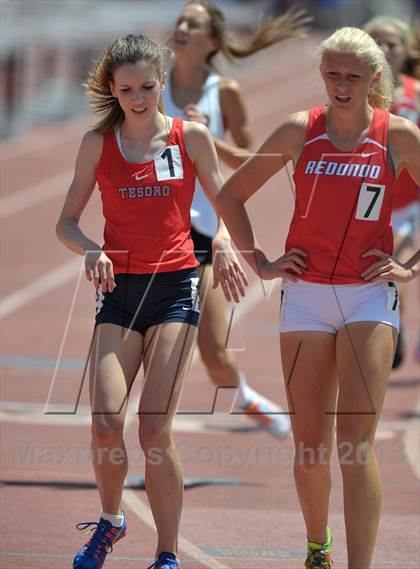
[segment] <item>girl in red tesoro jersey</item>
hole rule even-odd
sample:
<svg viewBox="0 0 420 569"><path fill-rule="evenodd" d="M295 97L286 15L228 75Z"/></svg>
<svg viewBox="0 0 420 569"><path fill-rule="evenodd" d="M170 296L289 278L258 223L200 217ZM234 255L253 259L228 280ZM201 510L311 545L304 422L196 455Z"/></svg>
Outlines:
<svg viewBox="0 0 420 569"><path fill-rule="evenodd" d="M168 75L167 85L163 97L165 108L169 115L200 122L208 126L213 138L219 159L232 168L238 168L255 148L242 88L235 79L218 74L215 61L220 55L229 61L241 60L279 42L303 35L304 24L308 21L303 12L291 11L264 23L254 32L249 40L240 46L229 39L225 16L219 7L205 0L193 0L185 5L178 17L169 44L175 54L175 62ZM240 370L231 352L227 349L228 325L226 300L220 287L209 286L212 270L212 263L218 263L218 252L232 247L228 235L222 241L214 239L217 229L217 214L198 183L192 205L192 237L200 267L200 289L202 293L202 310L198 335L198 344L201 356L212 382L219 386L239 388L235 402L238 410L244 412L260 426L276 437L282 438L290 434L290 420L282 409L249 386L244 370ZM226 142L225 136L228 131L231 135L233 143Z"/></svg>
<svg viewBox="0 0 420 569"><path fill-rule="evenodd" d="M129 35L117 39L109 45L88 81L88 95L101 120L84 137L78 155L75 172L57 227L57 234L67 247L85 257L86 277L97 289L96 327L90 359L90 396L92 411L92 456L102 507L99 522L79 523L79 529L94 528L90 541L74 557L73 569L99 569L115 543L126 534L126 521L121 506L123 484L127 471L127 460L123 429L129 393L140 366L144 365L145 379L139 406L139 440L145 455L146 489L158 533L157 553L152 569L174 569L180 566L176 556L183 490L182 472L171 430L183 380L188 370L195 342L199 311L197 262L190 234L190 209L197 175L209 200L213 203L222 181L213 142L206 126L165 116L161 101L166 69L172 52L146 37ZM79 220L97 182L101 193L105 221L104 244L102 248L83 233L79 225ZM231 295L236 299L243 293L242 270L228 252L221 259L220 269L232 275ZM218 235L221 239L226 230L220 222Z"/></svg>
<svg viewBox="0 0 420 569"><path fill-rule="evenodd" d="M393 74L394 84L391 112L399 116L405 117L420 127L420 81L411 75L417 69L416 62L420 62L420 54L415 49L413 35L408 24L401 20L387 16L377 16L365 24L364 28L373 38L384 52ZM398 178L393 207L392 219L394 238L394 255L403 261L410 257L415 249L419 226L420 212L420 205L419 200L420 188L410 176L407 170L403 170ZM399 367L404 359L405 347L405 337L401 325L393 364L393 368ZM405 312L405 286L399 286L401 320ZM420 342L417 351L420 359Z"/></svg>
<svg viewBox="0 0 420 569"><path fill-rule="evenodd" d="M349 569L368 569L371 565L380 514L381 494L378 465L372 448L393 358L399 326L398 295L393 281L406 282L420 272L419 253L403 265L393 258L391 218L395 178L405 167L416 182L420 183L420 130L411 122L388 112L392 94L392 75L383 53L372 38L362 30L347 27L339 30L322 42L319 50L321 74L329 100L327 105L290 115L272 134L257 153L238 169L224 186L216 202L238 249L251 252L246 257L255 272L265 279L283 277L280 325L280 338L282 362L292 416L292 428L296 450L294 475L308 536L306 568L331 568L331 535L328 527L328 508L331 485L330 464L335 425L344 492L344 509ZM283 255L273 262L269 261L255 238L244 204L260 187L289 161L293 162L296 191L295 209Z"/></svg>

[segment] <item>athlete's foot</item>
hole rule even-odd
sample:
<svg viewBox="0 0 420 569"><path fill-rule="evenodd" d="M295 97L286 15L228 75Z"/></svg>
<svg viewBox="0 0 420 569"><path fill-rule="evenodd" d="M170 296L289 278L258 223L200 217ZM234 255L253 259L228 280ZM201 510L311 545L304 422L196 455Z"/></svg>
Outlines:
<svg viewBox="0 0 420 569"><path fill-rule="evenodd" d="M124 537L126 533L126 522L124 513L122 513L123 517L123 523L121 527L115 527L107 520L100 518L99 522L83 522L76 525L77 529L81 530L85 530L89 528L93 531L91 538L76 555L73 562L73 569L101 569L104 563L106 556L112 552L113 546L116 542Z"/></svg>
<svg viewBox="0 0 420 569"><path fill-rule="evenodd" d="M249 389L247 391L248 399L239 407L247 413L248 417L257 423L259 427L265 429L272 435L278 438L286 438L289 434L291 430L290 420L288 416L282 408L259 394L253 390Z"/></svg>
<svg viewBox="0 0 420 569"><path fill-rule="evenodd" d="M305 569L332 569L332 560L331 556L332 540L331 534L329 528L327 528L327 539L325 543L321 544L314 542L308 542L307 551L307 557L305 563Z"/></svg>
<svg viewBox="0 0 420 569"><path fill-rule="evenodd" d="M167 552L161 552L157 558L156 558L154 563L146 569L179 569L181 566L179 561L173 553Z"/></svg>

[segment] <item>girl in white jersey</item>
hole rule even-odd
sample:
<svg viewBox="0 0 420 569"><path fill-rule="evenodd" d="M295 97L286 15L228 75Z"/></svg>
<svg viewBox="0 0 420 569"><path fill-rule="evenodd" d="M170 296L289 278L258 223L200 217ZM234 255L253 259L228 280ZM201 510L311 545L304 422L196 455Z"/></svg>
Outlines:
<svg viewBox="0 0 420 569"><path fill-rule="evenodd" d="M288 13L261 27L247 47L240 48L230 44L226 37L224 14L219 8L205 1L191 1L185 6L178 18L174 32L170 39L170 45L175 53L175 64L169 73L163 97L165 111L170 115L201 122L207 125L213 137L219 158L231 167L236 168L245 160L253 146L253 141L241 90L237 82L229 78L220 76L215 70L213 62L216 55L220 52L231 61L236 57L245 57L276 42L302 34L302 27L305 22L300 13ZM202 296L202 310L198 340L201 355L212 381L219 386L240 387L236 403L264 428L281 438L290 432L290 421L281 409L248 387L244 373L239 371L237 363L226 348L228 329L225 298L220 287L213 288L209 281L211 275L212 253L218 264L217 252L229 250L234 256L228 235L223 240L215 238L218 225L218 215L197 183L191 211L192 223L192 233L197 257L201 263L200 276ZM233 145L224 141L225 131L230 132L234 141Z"/></svg>
<svg viewBox="0 0 420 569"><path fill-rule="evenodd" d="M392 234L390 230L394 179L404 167L419 184L420 180L420 131L412 122L383 110L390 105L392 83L390 70L382 52L370 36L358 28L342 28L322 43L319 52L321 73L328 97L328 105L291 115L275 130L257 153L238 169L223 187L216 203L239 250L249 251L247 260L256 273L265 279L284 277L280 327L280 339L283 371L292 410L292 427L296 449L294 475L308 536L306 569L331 569L331 538L327 525L331 484L330 463L336 422L336 437L343 482L348 561L348 569L370 569L380 514L381 496L378 466L373 446L398 332L398 299L391 279L405 282L420 272L419 253L402 265L392 258ZM295 167L296 205L285 254L273 262L269 262L254 236L244 204L264 183L289 162ZM387 248L387 254L381 252L378 247Z"/></svg>

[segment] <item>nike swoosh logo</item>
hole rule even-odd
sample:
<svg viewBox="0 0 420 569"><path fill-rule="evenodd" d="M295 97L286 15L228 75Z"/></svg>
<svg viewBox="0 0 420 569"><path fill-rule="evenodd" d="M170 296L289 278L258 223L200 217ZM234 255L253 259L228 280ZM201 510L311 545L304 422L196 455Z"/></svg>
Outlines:
<svg viewBox="0 0 420 569"><path fill-rule="evenodd" d="M142 175L140 176L135 174L135 175L132 176L137 180L137 181L148 177L150 176L150 173L146 173L148 174Z"/></svg>
<svg viewBox="0 0 420 569"><path fill-rule="evenodd" d="M369 153L361 153L361 157L365 158L368 157L369 157L378 153L379 152L373 152Z"/></svg>

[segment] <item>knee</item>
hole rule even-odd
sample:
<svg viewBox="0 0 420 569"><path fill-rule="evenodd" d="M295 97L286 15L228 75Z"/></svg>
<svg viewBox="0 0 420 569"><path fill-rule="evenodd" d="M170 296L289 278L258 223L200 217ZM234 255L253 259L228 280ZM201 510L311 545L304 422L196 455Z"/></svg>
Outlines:
<svg viewBox="0 0 420 569"><path fill-rule="evenodd" d="M367 466L369 463L374 451L373 440L373 435L370 429L360 429L356 424L347 423L346 425L337 425L337 448L340 466L343 471L347 471L351 468Z"/></svg>
<svg viewBox="0 0 420 569"><path fill-rule="evenodd" d="M172 439L170 432L166 427L164 427L154 420L147 417L140 421L139 430L139 440L141 448L146 452L153 448L164 449L170 445Z"/></svg>
<svg viewBox="0 0 420 569"><path fill-rule="evenodd" d="M123 438L123 421L110 415L100 415L96 416L94 415L92 419L92 427L91 431L93 444L98 447L105 447L112 448L120 445Z"/></svg>
<svg viewBox="0 0 420 569"><path fill-rule="evenodd" d="M308 473L310 474L317 470L328 467L329 463L329 453L326 444L322 442L318 444L308 444L301 440L297 445L295 451L295 470L297 470L303 474Z"/></svg>

